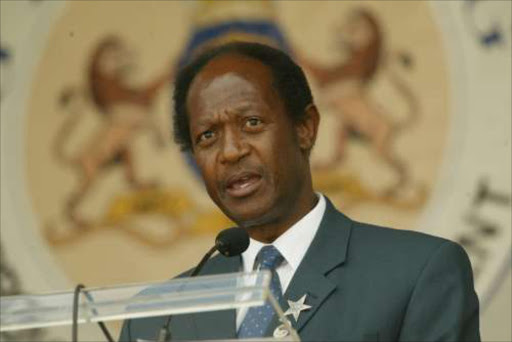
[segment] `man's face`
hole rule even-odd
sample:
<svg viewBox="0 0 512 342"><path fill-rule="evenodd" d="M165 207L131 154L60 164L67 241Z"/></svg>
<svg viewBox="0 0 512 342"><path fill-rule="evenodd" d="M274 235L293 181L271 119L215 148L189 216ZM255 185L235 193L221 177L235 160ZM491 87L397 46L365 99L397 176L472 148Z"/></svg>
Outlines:
<svg viewBox="0 0 512 342"><path fill-rule="evenodd" d="M237 55L225 55L216 58L204 67L194 80L189 90L187 104L193 153L200 169L209 195L225 214L240 225L246 226L267 224L286 220L288 216L293 215L305 178L309 173L308 155L300 145L297 138L297 127L288 114L282 101L272 85L272 76L270 70L257 60Z"/></svg>

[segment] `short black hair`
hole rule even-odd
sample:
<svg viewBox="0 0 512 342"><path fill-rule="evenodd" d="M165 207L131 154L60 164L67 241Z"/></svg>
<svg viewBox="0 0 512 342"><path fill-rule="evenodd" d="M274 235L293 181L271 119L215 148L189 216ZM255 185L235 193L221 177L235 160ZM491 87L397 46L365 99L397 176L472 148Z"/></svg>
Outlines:
<svg viewBox="0 0 512 342"><path fill-rule="evenodd" d="M174 140L184 152L191 150L192 145L189 127L189 120L186 103L189 88L197 74L212 60L222 55L233 54L252 58L259 61L270 69L273 80L273 85L283 102L287 112L293 120L298 121L305 117L305 108L313 102L311 91L303 71L286 53L264 44L244 42L234 42L221 45L205 51L178 72L176 79L173 98L174 102L173 126L174 130Z"/></svg>

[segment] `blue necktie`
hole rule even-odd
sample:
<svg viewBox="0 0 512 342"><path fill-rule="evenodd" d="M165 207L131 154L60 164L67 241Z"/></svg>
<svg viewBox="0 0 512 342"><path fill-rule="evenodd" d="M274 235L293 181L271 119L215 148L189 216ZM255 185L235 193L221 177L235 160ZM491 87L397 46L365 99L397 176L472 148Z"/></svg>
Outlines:
<svg viewBox="0 0 512 342"><path fill-rule="evenodd" d="M246 338L263 337L274 315L274 310L269 301L267 301L263 306L253 307L249 308L245 317L240 326L238 333L238 338ZM258 254L257 260L260 262L260 270L270 270L272 274L270 285L270 289L275 299L279 302L282 296L282 291L280 281L275 269L282 263L283 258L279 251L274 246L270 245L262 248Z"/></svg>

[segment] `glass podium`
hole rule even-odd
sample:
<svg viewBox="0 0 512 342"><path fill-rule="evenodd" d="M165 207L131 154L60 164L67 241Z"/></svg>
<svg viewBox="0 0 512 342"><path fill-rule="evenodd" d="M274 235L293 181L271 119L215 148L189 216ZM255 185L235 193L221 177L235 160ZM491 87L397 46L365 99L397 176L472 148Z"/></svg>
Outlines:
<svg viewBox="0 0 512 342"><path fill-rule="evenodd" d="M232 309L263 305L269 300L280 322L280 326L274 331L274 335L264 339L270 341L300 341L299 337L285 317L282 310L269 289L271 274L267 271L247 273L237 273L189 278L183 278L157 283L136 284L82 289L75 301L75 291L45 294L0 297L0 331L11 331L25 329L69 325L74 323L73 317L75 307L76 324L101 322L158 316L175 315Z"/></svg>

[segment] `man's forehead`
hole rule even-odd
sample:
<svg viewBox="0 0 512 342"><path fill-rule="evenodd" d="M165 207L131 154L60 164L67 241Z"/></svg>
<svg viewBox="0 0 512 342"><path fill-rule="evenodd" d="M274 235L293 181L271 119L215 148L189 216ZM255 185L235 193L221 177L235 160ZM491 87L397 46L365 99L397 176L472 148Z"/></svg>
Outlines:
<svg viewBox="0 0 512 342"><path fill-rule="evenodd" d="M220 56L208 63L197 75L191 85L187 99L188 105L198 105L202 104L210 106L220 103L250 102L258 99L268 101L272 101L271 97L275 96L274 88L271 85L271 76L267 66L255 59L238 55L227 55L225 56Z"/></svg>
<svg viewBox="0 0 512 342"><path fill-rule="evenodd" d="M271 82L272 78L270 68L260 61L252 57L233 53L216 56L208 62L199 72L195 78L193 83L200 79L201 80L208 80L226 74L236 74L246 79L251 80L255 78L259 79L261 81Z"/></svg>
<svg viewBox="0 0 512 342"><path fill-rule="evenodd" d="M222 113L240 114L250 109L265 108L269 106L268 102L272 101L261 87L236 73L230 72L216 77L211 80L197 85L190 93L188 100L189 109L194 113L203 113L199 116L193 115L193 121L198 124L204 122L209 122L209 116Z"/></svg>
<svg viewBox="0 0 512 342"><path fill-rule="evenodd" d="M223 93L227 92L230 94L245 93L254 89L254 85L242 75L236 72L231 71L231 72L220 74L216 76L207 78L200 75L198 78L198 84L200 81L201 96L217 95L221 92L221 95L229 95Z"/></svg>

